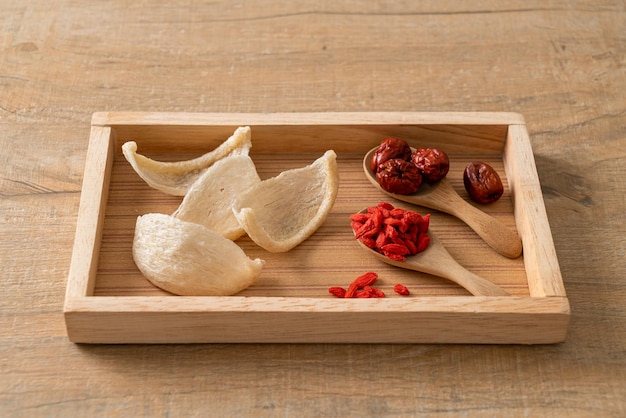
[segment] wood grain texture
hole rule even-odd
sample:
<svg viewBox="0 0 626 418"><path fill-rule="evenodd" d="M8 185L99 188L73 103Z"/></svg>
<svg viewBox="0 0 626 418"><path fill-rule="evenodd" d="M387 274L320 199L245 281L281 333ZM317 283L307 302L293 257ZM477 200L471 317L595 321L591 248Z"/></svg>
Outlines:
<svg viewBox="0 0 626 418"><path fill-rule="evenodd" d="M329 416L589 416L622 417L626 412L626 345L624 204L626 170L625 47L626 10L623 1L548 1L424 2L307 1L294 3L174 1L161 6L144 2L31 1L20 2L0 0L0 261L3 285L0 313L0 415L7 416ZM80 346L67 342L62 311L77 218L91 113L105 111L235 112L374 111L507 111L525 115L556 251L573 313L567 340L559 345L542 346L269 344L150 346Z"/></svg>

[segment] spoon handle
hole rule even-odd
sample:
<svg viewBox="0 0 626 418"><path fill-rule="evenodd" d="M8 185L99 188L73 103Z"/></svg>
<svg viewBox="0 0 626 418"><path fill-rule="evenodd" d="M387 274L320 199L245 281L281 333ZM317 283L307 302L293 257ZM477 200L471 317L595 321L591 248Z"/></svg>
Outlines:
<svg viewBox="0 0 626 418"><path fill-rule="evenodd" d="M473 229L486 243L503 256L514 259L520 256L523 248L521 239L517 233L492 216L484 212L467 202L459 196L454 205L451 205L448 212L460 219Z"/></svg>
<svg viewBox="0 0 626 418"><path fill-rule="evenodd" d="M431 238L431 242L429 247L425 252L416 254L416 256L407 258L407 262L403 267L400 263L396 264L402 267L409 268L445 278L458 284L474 295L479 296L507 296L510 294L497 285L471 272L461 265L447 250L439 240L437 236L430 231L429 234Z"/></svg>
<svg viewBox="0 0 626 418"><path fill-rule="evenodd" d="M454 260L446 260L446 271L440 271L439 274L443 277L458 284L463 287L475 296L509 296L509 293L497 285L471 272L463 267Z"/></svg>
<svg viewBox="0 0 626 418"><path fill-rule="evenodd" d="M424 251L413 256L409 256L403 261L394 260L367 247L363 243L359 241L360 245L377 258L388 264L403 268L425 273L447 279L463 287L475 296L509 296L509 293L497 285L471 272L458 263L446 249L436 236L431 230L429 233L431 240L429 247Z"/></svg>

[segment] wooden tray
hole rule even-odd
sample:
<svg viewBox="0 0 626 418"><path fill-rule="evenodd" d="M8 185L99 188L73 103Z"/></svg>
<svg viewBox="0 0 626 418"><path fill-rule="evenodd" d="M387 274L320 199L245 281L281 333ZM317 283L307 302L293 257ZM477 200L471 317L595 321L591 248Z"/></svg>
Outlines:
<svg viewBox="0 0 626 418"><path fill-rule="evenodd" d="M175 113L95 113L93 117L64 311L69 340L79 343L318 342L361 343L452 343L529 344L556 343L565 339L570 313L546 213L524 117L511 113L394 113L209 114ZM283 170L307 165L329 148L337 151L341 185L335 205L325 224L309 239L290 252L270 255L246 237L236 241L250 257L267 260L259 282L234 297L184 297L171 295L153 286L140 274L132 259L131 249L136 217L149 212L172 213L182 200L149 188L135 173L121 154L121 143L136 140L139 152L160 160L181 160L200 155L216 147L239 126L252 127L252 157L262 178L272 177ZM520 233L523 243L523 256L512 261L495 253L465 224L446 214L414 206L420 213L432 213L431 227L462 265L508 290L510 297L475 297L454 283L429 275L406 271L386 265L365 253L354 240L348 218L350 214L384 200L402 208L411 206L382 195L367 181L360 168L363 155L389 135L406 139L413 146L440 147L451 156L450 180L462 196L468 199L462 183L462 170L469 161L487 161L502 175L506 194L495 204L480 207ZM366 270L380 273L377 284L388 296L381 299L337 299L326 291L331 286L344 286ZM392 291L394 283L404 283L413 294L401 297Z"/></svg>

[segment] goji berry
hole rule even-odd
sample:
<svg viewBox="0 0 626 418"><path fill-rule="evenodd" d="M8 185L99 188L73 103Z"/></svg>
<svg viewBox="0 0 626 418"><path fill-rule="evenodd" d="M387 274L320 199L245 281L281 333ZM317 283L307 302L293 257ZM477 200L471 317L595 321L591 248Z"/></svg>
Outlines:
<svg viewBox="0 0 626 418"><path fill-rule="evenodd" d="M402 219L405 215L406 211L400 208L394 208L390 210L390 217L398 219Z"/></svg>
<svg viewBox="0 0 626 418"><path fill-rule="evenodd" d="M372 296L372 295L369 291L363 290L359 290L357 291L356 291L353 297L358 298L371 298Z"/></svg>
<svg viewBox="0 0 626 418"><path fill-rule="evenodd" d="M356 238L358 239L360 238L369 232L374 232L375 234L376 230L374 224L374 220L370 215L370 217L356 232L355 230Z"/></svg>
<svg viewBox="0 0 626 418"><path fill-rule="evenodd" d="M399 261L405 261L406 257L405 256L393 253L388 253L390 252L384 253L385 252L381 253L392 260Z"/></svg>
<svg viewBox="0 0 626 418"><path fill-rule="evenodd" d="M385 293L381 290L377 288L373 288L373 292L376 296L380 298L384 298L385 297Z"/></svg>
<svg viewBox="0 0 626 418"><path fill-rule="evenodd" d="M375 241L375 247L372 248L380 251L380 247L381 248L388 243L389 240L385 234L379 233Z"/></svg>
<svg viewBox="0 0 626 418"><path fill-rule="evenodd" d="M405 234L405 238L417 243L417 237L419 233L419 225L411 225Z"/></svg>
<svg viewBox="0 0 626 418"><path fill-rule="evenodd" d="M394 226L390 225L385 225L383 234L388 238L392 240L400 235L400 233Z"/></svg>
<svg viewBox="0 0 626 418"><path fill-rule="evenodd" d="M418 236L417 248L417 252L420 252L425 250L428 246L430 242L430 238L427 234L423 233Z"/></svg>
<svg viewBox="0 0 626 418"><path fill-rule="evenodd" d="M418 225L423 221L423 217L418 213L413 211L404 211L402 219L408 224L413 224Z"/></svg>
<svg viewBox="0 0 626 418"><path fill-rule="evenodd" d="M350 285L347 290L339 286L331 287L327 290L334 296L342 298L384 298L385 294L382 290L371 286L377 279L378 275L373 272L368 272L356 278Z"/></svg>
<svg viewBox="0 0 626 418"><path fill-rule="evenodd" d="M352 221L350 224L350 225L352 229L355 233L355 238L358 230L359 231L360 231L363 225L363 224L356 222ZM360 239L362 237L360 237L356 239Z"/></svg>
<svg viewBox="0 0 626 418"><path fill-rule="evenodd" d="M399 218L395 218L391 216L390 217L384 218L383 223L386 225L390 225L394 227L402 228L406 225L403 221L403 220Z"/></svg>
<svg viewBox="0 0 626 418"><path fill-rule="evenodd" d="M390 243L396 244L402 246L402 247L406 247L406 245L402 236L400 235L393 237L390 239ZM410 254L410 251L409 253L406 254Z"/></svg>
<svg viewBox="0 0 626 418"><path fill-rule="evenodd" d="M376 208L376 210L372 213L373 225L376 230L380 229L383 222L384 217L384 209L380 208Z"/></svg>
<svg viewBox="0 0 626 418"><path fill-rule="evenodd" d="M366 286L365 285L364 290L370 293L372 298L373 297L383 298L385 297L385 293L381 290L377 288L375 288L371 286Z"/></svg>
<svg viewBox="0 0 626 418"><path fill-rule="evenodd" d="M346 293L346 291L344 288L340 287L330 287L328 290L330 294L331 294L339 298L344 298Z"/></svg>
<svg viewBox="0 0 626 418"><path fill-rule="evenodd" d="M374 283L378 277L377 273L372 272L368 272L356 278L349 286L344 297L349 298L354 297L358 289L368 286Z"/></svg>
<svg viewBox="0 0 626 418"><path fill-rule="evenodd" d="M360 240L361 242L369 248L376 250L377 248L377 244L375 240L370 237L362 237Z"/></svg>
<svg viewBox="0 0 626 418"><path fill-rule="evenodd" d="M403 244L409 249L409 253L414 255L418 253L417 248L417 247L414 242L410 239L404 239Z"/></svg>
<svg viewBox="0 0 626 418"><path fill-rule="evenodd" d="M395 292L401 295L409 295L410 293L407 287L401 284L396 284L393 289L394 291Z"/></svg>
<svg viewBox="0 0 626 418"><path fill-rule="evenodd" d="M431 214L427 214L423 216L421 221L418 223L420 232L425 233L426 233L429 227L430 215Z"/></svg>
<svg viewBox="0 0 626 418"><path fill-rule="evenodd" d="M409 249L405 246L401 244L391 243L392 244L387 244L382 247L381 249L382 249L384 253L390 253L403 256L409 254L411 254L410 253Z"/></svg>
<svg viewBox="0 0 626 418"><path fill-rule="evenodd" d="M351 221L357 222L361 224L365 223L369 218L370 217L366 214L362 213L351 214L350 217Z"/></svg>

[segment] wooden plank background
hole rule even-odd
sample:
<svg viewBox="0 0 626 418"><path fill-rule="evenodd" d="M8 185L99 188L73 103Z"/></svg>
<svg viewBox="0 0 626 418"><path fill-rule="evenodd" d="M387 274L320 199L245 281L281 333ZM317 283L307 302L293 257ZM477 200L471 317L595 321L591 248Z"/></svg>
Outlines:
<svg viewBox="0 0 626 418"><path fill-rule="evenodd" d="M406 1L200 2L177 0L168 3L76 0L18 2L0 0L0 261L3 283L0 313L0 416L413 416L589 416L620 417L626 415L626 311L624 218L626 165L626 5L620 0L469 1ZM387 111L511 111L523 114L527 122L553 236L572 311L570 330L564 344L545 346L334 345L330 344L281 345L83 346L67 342L62 312L92 112L103 111L244 112L339 111Z"/></svg>

